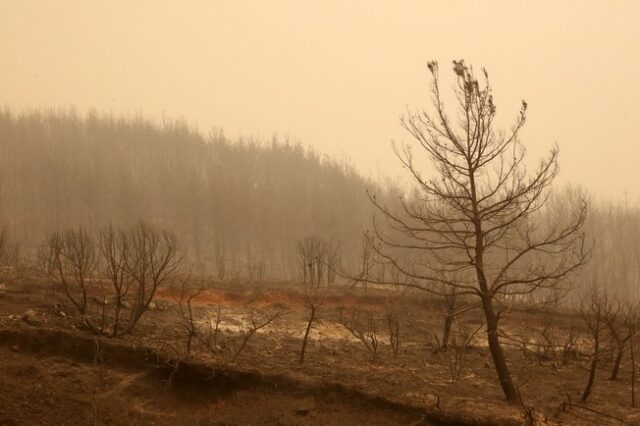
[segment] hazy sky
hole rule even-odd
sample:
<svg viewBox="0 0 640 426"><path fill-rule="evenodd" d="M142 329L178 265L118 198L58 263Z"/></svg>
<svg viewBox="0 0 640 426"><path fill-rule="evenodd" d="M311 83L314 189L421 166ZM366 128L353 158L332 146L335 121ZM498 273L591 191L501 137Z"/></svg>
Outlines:
<svg viewBox="0 0 640 426"><path fill-rule="evenodd" d="M0 102L14 108L72 106L83 112L90 108L118 114L141 112L150 117L184 118L206 132L213 126L223 127L228 136L251 135L270 139L272 134L287 134L330 155L349 159L364 172L394 176L401 173L390 147L390 140L410 141L398 122L405 109L429 104L427 60L435 59L441 62L441 74L448 75L452 59L464 58L468 63L489 69L502 122L514 118L523 97L529 104L528 122L522 136L532 156L540 156L556 142L560 145L561 180L588 185L597 195L621 197L626 189L632 201L640 197L640 1L477 1L473 2L379 1L54 1L0 0Z"/></svg>

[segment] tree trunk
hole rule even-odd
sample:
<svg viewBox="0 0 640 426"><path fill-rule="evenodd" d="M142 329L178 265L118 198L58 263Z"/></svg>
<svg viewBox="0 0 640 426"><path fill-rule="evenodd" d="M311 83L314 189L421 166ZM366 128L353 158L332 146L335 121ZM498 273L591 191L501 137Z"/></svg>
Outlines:
<svg viewBox="0 0 640 426"><path fill-rule="evenodd" d="M512 379L503 350L500 343L498 333L498 319L495 313L493 305L493 296L490 291L484 268L484 241L485 235L482 228L482 221L478 207L474 169L469 159L468 161L469 178L473 215L473 219L475 238L475 256L473 260L475 264L475 268L484 312L486 319L488 343L496 371L504 394L507 401L511 402L515 402L519 401L518 392Z"/></svg>
<svg viewBox="0 0 640 426"><path fill-rule="evenodd" d="M456 290L457 289L453 288L450 293L445 296L446 310L444 321L444 325L443 332L442 341L439 349L446 351L447 349L451 328L455 317L456 303Z"/></svg>
<svg viewBox="0 0 640 426"><path fill-rule="evenodd" d="M590 367L588 381L581 397L581 402L586 402L589 396L592 391L595 379L597 368L599 353L599 335L595 335L594 348L593 358Z"/></svg>
<svg viewBox="0 0 640 426"><path fill-rule="evenodd" d="M122 298L121 291L117 290L119 291L116 291L115 304L116 302L114 317L114 324L112 334L113 338L114 337L118 336L120 316L120 313L122 305Z"/></svg>
<svg viewBox="0 0 640 426"><path fill-rule="evenodd" d="M618 349L617 353L612 370L611 377L610 375L610 380L617 380L617 378L624 352L624 344L622 344Z"/></svg>
<svg viewBox="0 0 640 426"><path fill-rule="evenodd" d="M611 373L609 380L616 380L619 372L619 370L624 353L625 345L630 335L628 332L626 337L621 336L615 326L616 323L608 322L608 326L612 337L615 342L616 346L616 357L614 361Z"/></svg>
<svg viewBox="0 0 640 426"><path fill-rule="evenodd" d="M482 301L487 325L487 335L489 347L499 380L504 394L507 401L512 402L518 401L518 393L510 373L503 350L498 337L498 321L490 297L483 297Z"/></svg>
<svg viewBox="0 0 640 426"><path fill-rule="evenodd" d="M192 339L194 335L193 331L191 330L189 330L188 337L187 336L186 352L187 356L190 356L191 352Z"/></svg>
<svg viewBox="0 0 640 426"><path fill-rule="evenodd" d="M444 323L442 341L440 347L443 351L447 350L451 327L452 326L453 318L448 312L445 316Z"/></svg>
<svg viewBox="0 0 640 426"><path fill-rule="evenodd" d="M310 314L304 336L301 350L299 362L302 364L304 360L305 353L308 341L308 337L315 318L316 311L317 307L314 305L310 305Z"/></svg>

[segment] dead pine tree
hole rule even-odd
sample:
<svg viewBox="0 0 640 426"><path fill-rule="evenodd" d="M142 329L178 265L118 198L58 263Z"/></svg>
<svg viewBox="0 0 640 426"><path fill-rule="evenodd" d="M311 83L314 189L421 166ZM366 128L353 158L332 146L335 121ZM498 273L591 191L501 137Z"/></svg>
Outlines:
<svg viewBox="0 0 640 426"><path fill-rule="evenodd" d="M511 130L504 132L494 129L496 109L487 72L483 70L481 79L476 78L473 69L462 61L453 61L457 107L450 115L441 95L438 62L429 62L428 68L432 76L433 109L407 113L401 122L414 140L421 158L416 160L414 146L394 147L397 156L416 184L415 193L401 198L399 207L389 207L372 193L369 198L378 211L373 223L372 245L375 256L392 265L403 274L402 284L444 296L440 286L456 288L456 294L478 301L484 314L487 341L501 388L507 400L517 403L518 395L500 339L499 314L496 301L508 296L527 295L541 289L556 289L567 276L586 263L590 251L585 248L583 230L588 206L583 202L552 226L544 226L537 219L541 210L545 207L549 189L558 172L558 148L553 146L548 156L540 161L538 167L530 172L524 167L526 151L518 136L526 120L527 104L523 101ZM431 176L426 176L420 167L429 162ZM390 281L379 280L378 284L398 284Z"/></svg>

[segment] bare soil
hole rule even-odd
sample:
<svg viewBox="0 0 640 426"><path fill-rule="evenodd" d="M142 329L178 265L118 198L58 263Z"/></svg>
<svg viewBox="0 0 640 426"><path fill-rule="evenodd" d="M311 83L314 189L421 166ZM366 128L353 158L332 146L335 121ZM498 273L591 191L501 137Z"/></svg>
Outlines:
<svg viewBox="0 0 640 426"><path fill-rule="evenodd" d="M147 369L136 371L105 366L98 367L57 356L39 355L3 347L0 351L0 362L3 367L0 377L0 418L3 425L82 425L86 424L141 425L145 424L168 425L338 425L366 423L374 425L420 423L421 416L397 410L381 408L357 401L347 401L329 396L321 398L263 387L229 389L212 385L176 380L169 385L166 375Z"/></svg>
<svg viewBox="0 0 640 426"><path fill-rule="evenodd" d="M196 317L204 331L220 305L222 315L220 343L212 352L196 339L192 354L187 357L184 331L180 326L175 294L168 290L158 296L156 309L148 312L132 335L116 339L95 339L78 325L79 321L72 309L53 297L46 281L10 286L0 299L0 424L225 424L229 425L294 424L525 424L521 406L504 403L481 329L458 362L459 376L454 378L455 345L447 351L434 351L433 336L441 333L442 317L438 307L418 292L397 296L389 290L334 288L326 292L320 312L321 320L312 333L304 365L297 362L307 313L304 296L295 285L286 283L236 284L214 284L194 301ZM501 323L514 344L506 346L508 359L525 404L549 424L620 424L620 420L640 412L630 407L630 361L625 357L619 380L609 381L609 358L603 364L588 405L576 404L587 378L586 361L580 354L565 367L523 348L516 340L535 341L550 314L531 311L510 313ZM383 321L379 325L380 361L373 363L370 352L339 323L339 318L357 308L370 310L381 318L390 299L401 302L400 356L394 360ZM236 351L253 309L263 312L288 311L286 316L256 334L233 363L230 356ZM482 324L481 312L469 312L455 329L473 330ZM569 315L553 314L553 323L559 335L578 323ZM28 322L21 318L29 308L35 313Z"/></svg>

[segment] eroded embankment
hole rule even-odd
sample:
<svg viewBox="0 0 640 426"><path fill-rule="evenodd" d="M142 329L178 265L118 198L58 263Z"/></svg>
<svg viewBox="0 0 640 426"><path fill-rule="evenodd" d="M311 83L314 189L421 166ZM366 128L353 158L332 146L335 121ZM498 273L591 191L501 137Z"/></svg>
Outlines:
<svg viewBox="0 0 640 426"><path fill-rule="evenodd" d="M497 418L491 423L485 415L480 418L465 410L457 412L436 407L430 408L412 406L404 403L366 394L358 390L348 388L338 383L317 383L295 380L285 375L266 375L259 372L213 365L194 359L176 360L147 347L136 346L129 342L113 339L101 339L63 331L34 328L30 329L0 329L0 345L14 348L22 352L47 356L59 356L92 366L101 365L132 372L142 372L162 376L165 383L170 378L172 383L179 391L187 389L205 392L217 400L233 401L232 395L248 391L268 395L276 393L288 395L297 398L310 398L318 404L312 404L310 410L326 410L337 402L359 412L374 416L379 421L375 424L393 424L397 422L428 425L445 424L520 424L513 412L505 417ZM322 418L296 418L296 424L326 424ZM258 424L266 424L267 420L258 418Z"/></svg>

